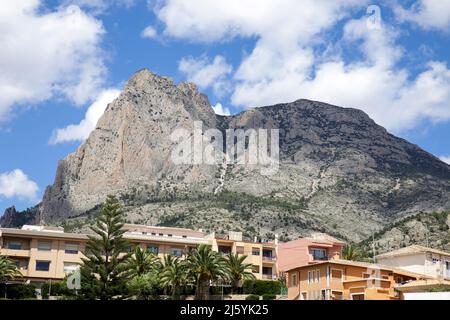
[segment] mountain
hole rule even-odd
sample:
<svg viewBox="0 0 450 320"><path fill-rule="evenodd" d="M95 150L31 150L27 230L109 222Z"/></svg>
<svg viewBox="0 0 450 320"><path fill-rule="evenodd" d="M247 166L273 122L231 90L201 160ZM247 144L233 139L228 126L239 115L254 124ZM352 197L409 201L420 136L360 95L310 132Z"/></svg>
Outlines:
<svg viewBox="0 0 450 320"><path fill-rule="evenodd" d="M306 100L252 109L227 117L215 115L206 96L198 92L195 85L187 83L176 85L171 79L156 75L147 70L140 70L129 80L120 96L110 104L86 142L59 163L54 184L48 187L41 203L29 212L36 213L28 220L63 225L70 230L83 230L94 216L108 193L117 194L123 202L129 222L199 228L220 233L236 228L249 237L256 235L271 239L277 232L283 239L296 238L312 230L326 232L346 240L359 241L399 219L422 212L442 211L450 208L450 167L421 148L391 134L372 120L362 111ZM224 162L217 165L195 164L176 165L172 160L172 152L177 145L170 136L177 129L192 130L195 121L202 121L204 130L214 127L224 133L230 129L279 129L279 149L280 163L277 175L263 175L261 165L246 166ZM6 225L4 217L0 224Z"/></svg>

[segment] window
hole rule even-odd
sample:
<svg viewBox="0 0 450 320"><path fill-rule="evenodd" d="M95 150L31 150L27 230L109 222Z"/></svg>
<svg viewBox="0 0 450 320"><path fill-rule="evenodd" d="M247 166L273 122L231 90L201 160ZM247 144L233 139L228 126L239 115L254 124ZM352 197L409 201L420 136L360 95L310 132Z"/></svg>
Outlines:
<svg viewBox="0 0 450 320"><path fill-rule="evenodd" d="M66 275L71 274L78 270L80 267L80 265L76 263L66 262L64 262L64 272Z"/></svg>
<svg viewBox="0 0 450 320"><path fill-rule="evenodd" d="M352 300L365 300L365 298L364 294L352 294Z"/></svg>
<svg viewBox="0 0 450 320"><path fill-rule="evenodd" d="M171 250L171 254L176 257L181 257L183 254L183 250L181 249L176 248L172 248Z"/></svg>
<svg viewBox="0 0 450 320"><path fill-rule="evenodd" d="M244 247L242 246L237 246L236 248L236 252L239 254L244 254Z"/></svg>
<svg viewBox="0 0 450 320"><path fill-rule="evenodd" d="M50 263L50 261L36 261L36 271L49 271Z"/></svg>
<svg viewBox="0 0 450 320"><path fill-rule="evenodd" d="M316 277L315 282L319 283L320 281L320 270L316 270Z"/></svg>
<svg viewBox="0 0 450 320"><path fill-rule="evenodd" d="M169 237L170 237L174 236L171 234L166 235Z"/></svg>
<svg viewBox="0 0 450 320"><path fill-rule="evenodd" d="M321 292L321 300L327 300L327 291L326 289L322 289Z"/></svg>
<svg viewBox="0 0 450 320"><path fill-rule="evenodd" d="M20 242L8 242L7 247L8 249L15 250L22 250L22 243Z"/></svg>
<svg viewBox="0 0 450 320"><path fill-rule="evenodd" d="M258 248L252 248L252 255L257 256L261 255L260 254L260 249Z"/></svg>
<svg viewBox="0 0 450 320"><path fill-rule="evenodd" d="M332 299L335 300L343 300L343 293L339 291L332 291L331 296L332 294Z"/></svg>
<svg viewBox="0 0 450 320"><path fill-rule="evenodd" d="M75 243L66 243L65 246L65 253L68 254L78 254L79 249L79 245Z"/></svg>
<svg viewBox="0 0 450 320"><path fill-rule="evenodd" d="M50 241L38 241L38 251L49 251L51 250L52 242Z"/></svg>
<svg viewBox="0 0 450 320"><path fill-rule="evenodd" d="M147 248L147 250L151 253L155 254L156 256L159 252L159 247L154 245L148 245Z"/></svg>
<svg viewBox="0 0 450 320"><path fill-rule="evenodd" d="M252 273L259 273L260 271L260 267L257 265L253 265L252 268Z"/></svg>
<svg viewBox="0 0 450 320"><path fill-rule="evenodd" d="M296 286L298 285L298 281L297 274L293 274L291 280L292 286Z"/></svg>
<svg viewBox="0 0 450 320"><path fill-rule="evenodd" d="M312 283L313 279L312 275L312 271L308 271L308 284Z"/></svg>
<svg viewBox="0 0 450 320"><path fill-rule="evenodd" d="M311 251L310 252L313 257L314 260L327 260L326 250L322 249L311 249Z"/></svg>
<svg viewBox="0 0 450 320"><path fill-rule="evenodd" d="M332 269L331 271L331 275L332 281L338 281L342 279L342 271L340 270Z"/></svg>

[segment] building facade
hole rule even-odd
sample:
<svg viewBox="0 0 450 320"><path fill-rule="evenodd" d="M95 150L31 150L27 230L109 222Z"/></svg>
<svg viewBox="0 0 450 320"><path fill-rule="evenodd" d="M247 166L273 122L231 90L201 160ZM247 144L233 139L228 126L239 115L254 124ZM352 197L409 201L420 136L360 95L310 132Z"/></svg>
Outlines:
<svg viewBox="0 0 450 320"><path fill-rule="evenodd" d="M325 261L333 259L340 259L342 255L342 250L345 244L345 243L323 233L313 233L311 236L279 244L278 247L278 268L281 273L293 268Z"/></svg>
<svg viewBox="0 0 450 320"><path fill-rule="evenodd" d="M28 281L36 283L40 283L52 280L61 280L67 275L78 269L82 262L88 237L84 234L65 233L62 228L38 226L25 226L20 229L0 228L0 255L7 256L15 262L23 276L22 281ZM215 235L193 230L180 228L156 227L127 224L124 236L131 244L130 250L137 245L161 257L169 254L179 257L184 256L199 245L203 244L211 246L213 250L225 254L231 252L249 256L244 262L252 265L252 271L257 279L275 279L277 274L276 261L276 245L272 243L251 242L243 241L241 233L231 233L226 239L216 238Z"/></svg>
<svg viewBox="0 0 450 320"><path fill-rule="evenodd" d="M414 245L382 254L375 257L377 263L429 276L440 279L445 279L450 280L450 253L417 245Z"/></svg>
<svg viewBox="0 0 450 320"><path fill-rule="evenodd" d="M288 300L397 300L401 299L401 294L396 289L403 284L423 278L423 276L411 273L403 270L399 270L374 264L341 260L330 260L308 265L301 266L287 271L288 287Z"/></svg>

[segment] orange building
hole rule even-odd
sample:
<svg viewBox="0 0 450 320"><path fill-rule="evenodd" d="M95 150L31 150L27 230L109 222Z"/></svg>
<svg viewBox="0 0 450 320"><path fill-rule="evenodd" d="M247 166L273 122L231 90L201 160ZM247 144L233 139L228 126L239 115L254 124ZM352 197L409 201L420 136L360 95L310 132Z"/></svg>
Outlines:
<svg viewBox="0 0 450 320"><path fill-rule="evenodd" d="M397 300L401 299L401 295L397 289L406 283L417 280L424 279L425 276L398 269L367 263L342 260L332 260L315 263L311 265L306 265L294 268L287 271L288 277L288 300Z"/></svg>
<svg viewBox="0 0 450 320"><path fill-rule="evenodd" d="M345 244L345 243L330 236L322 233L314 233L309 237L278 244L278 268L280 272L284 272L292 268L324 261L332 259L340 259L342 255L342 250Z"/></svg>

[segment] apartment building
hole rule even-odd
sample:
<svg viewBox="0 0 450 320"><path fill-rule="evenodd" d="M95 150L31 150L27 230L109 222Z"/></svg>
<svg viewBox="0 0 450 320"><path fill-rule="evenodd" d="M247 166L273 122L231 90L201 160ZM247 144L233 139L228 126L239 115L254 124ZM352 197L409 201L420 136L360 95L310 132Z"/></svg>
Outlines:
<svg viewBox="0 0 450 320"><path fill-rule="evenodd" d="M436 278L450 280L450 253L418 245L414 245L406 247L375 256L376 262L385 265L394 267L413 272L430 276Z"/></svg>
<svg viewBox="0 0 450 320"><path fill-rule="evenodd" d="M277 263L277 240L274 242L261 242L253 241L255 242L244 241L241 232L230 232L228 236L224 238L218 238L213 236L214 241L212 246L213 250L225 255L231 253L235 254L235 253L248 256L244 263L252 264L252 271L256 278L259 279L273 280L277 279L278 274Z"/></svg>
<svg viewBox="0 0 450 320"><path fill-rule="evenodd" d="M345 243L330 236L322 233L313 233L311 236L279 244L278 247L278 266L280 273L300 266L307 265L334 259L340 259L342 255L342 250L345 245Z"/></svg>
<svg viewBox="0 0 450 320"><path fill-rule="evenodd" d="M60 280L77 269L81 263L87 240L87 235L83 234L65 233L62 228L42 226L26 226L21 229L0 228L0 255L4 255L14 260L23 276L21 281L26 280L36 283L40 283L50 280ZM274 279L277 273L276 264L276 245L271 243L251 242L243 241L241 233L231 233L226 239L216 238L215 235L189 229L126 224L124 237L129 240L131 245L130 250L137 245L161 257L169 254L181 257L201 244L211 245L213 250L226 254L231 251L240 254L244 254L248 256L245 262L253 265L252 269L257 279Z"/></svg>
<svg viewBox="0 0 450 320"><path fill-rule="evenodd" d="M300 266L287 271L288 287L288 300L397 300L401 299L401 293L396 289L409 282L424 279L424 276L399 269L395 269L374 264L341 260L329 260L307 265Z"/></svg>

